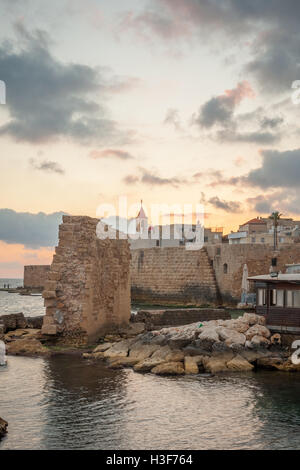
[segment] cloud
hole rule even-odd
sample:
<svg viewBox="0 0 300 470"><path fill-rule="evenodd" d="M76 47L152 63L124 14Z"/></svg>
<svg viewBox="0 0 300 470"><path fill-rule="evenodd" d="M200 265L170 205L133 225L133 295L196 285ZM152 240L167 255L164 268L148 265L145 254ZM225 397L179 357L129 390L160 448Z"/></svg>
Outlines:
<svg viewBox="0 0 300 470"><path fill-rule="evenodd" d="M244 178L250 186L258 186L262 188L280 187L291 188L291 187L298 188L300 179L300 149L296 149L294 150L285 151L269 150L265 150L261 151L262 159L261 167L250 171Z"/></svg>
<svg viewBox="0 0 300 470"><path fill-rule="evenodd" d="M134 30L139 36L142 30L144 35L151 37L155 36L169 43L177 45L181 42L203 42L209 39L210 43L219 44L226 40L231 44L237 45L246 58L244 70L247 75L252 74L258 81L265 92L270 93L286 92L299 74L299 66L300 32L299 28L300 4L298 0L261 0L223 0L219 2L215 0L149 0L143 11L137 13L132 11L123 16L122 28Z"/></svg>
<svg viewBox="0 0 300 470"><path fill-rule="evenodd" d="M236 213L241 211L241 206L239 202L233 201L228 201L222 200L217 196L213 197L211 197L207 202L216 208L224 211L230 213Z"/></svg>
<svg viewBox="0 0 300 470"><path fill-rule="evenodd" d="M202 127L209 128L220 122L223 126L225 126L230 123L233 117L234 111L238 104L240 104L243 99L247 98L253 98L255 95L250 85L247 81L239 82L236 88L230 90L226 90L224 94L212 98L202 105L197 116L194 117L195 122Z"/></svg>
<svg viewBox="0 0 300 470"><path fill-rule="evenodd" d="M98 150L94 150L89 153L89 157L93 159L114 158L115 158L123 160L134 159L135 157L131 154L129 152L118 149L114 149L108 148L110 149Z"/></svg>
<svg viewBox="0 0 300 470"><path fill-rule="evenodd" d="M154 172L143 168L138 168L140 175L127 175L123 180L126 184L130 184L143 183L150 186L170 186L177 187L181 184L185 184L188 182L182 178L174 177L166 178L158 175Z"/></svg>
<svg viewBox="0 0 300 470"><path fill-rule="evenodd" d="M0 209L0 240L10 244L22 244L29 248L52 247L56 246L58 241L58 227L62 220L62 216L66 213L62 212L57 212L50 214L46 214L42 212L37 214L33 214L26 212L18 212L8 209Z"/></svg>
<svg viewBox="0 0 300 470"><path fill-rule="evenodd" d="M182 127L181 122L179 115L179 111L178 110L173 108L169 108L167 111L166 116L164 120L164 124L172 125L175 129L175 130L180 131Z"/></svg>
<svg viewBox="0 0 300 470"><path fill-rule="evenodd" d="M127 176L123 178L124 183L129 185L138 183L139 181L139 177L137 176L131 175L127 175Z"/></svg>
<svg viewBox="0 0 300 470"><path fill-rule="evenodd" d="M34 159L30 159L29 161L32 167L35 169L50 173L63 174L65 173L65 170L61 167L59 163L53 161L49 161L45 160L41 162L38 161Z"/></svg>
<svg viewBox="0 0 300 470"><path fill-rule="evenodd" d="M38 30L33 33L28 32L20 22L16 26L17 33L21 38L22 47L16 48L14 43L4 42L0 45L0 62L1 78L7 84L7 108L10 114L10 120L0 127L0 135L7 135L18 141L24 141L32 143L39 143L61 138L70 138L84 144L97 143L104 145L110 143L119 143L128 141L128 136L118 128L117 123L109 118L106 107L102 104L110 93L124 88L128 82L127 78L123 83L119 77L115 77L106 68L95 68L77 63L64 63L55 58L50 51L50 39L45 32ZM100 105L95 97L100 100Z"/></svg>

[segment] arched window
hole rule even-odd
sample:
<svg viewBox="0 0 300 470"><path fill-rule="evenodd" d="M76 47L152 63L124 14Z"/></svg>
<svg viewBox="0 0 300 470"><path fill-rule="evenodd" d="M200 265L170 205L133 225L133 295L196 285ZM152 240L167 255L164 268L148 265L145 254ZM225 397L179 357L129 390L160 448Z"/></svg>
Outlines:
<svg viewBox="0 0 300 470"><path fill-rule="evenodd" d="M223 270L224 274L227 274L228 272L228 266L226 262L223 266Z"/></svg>

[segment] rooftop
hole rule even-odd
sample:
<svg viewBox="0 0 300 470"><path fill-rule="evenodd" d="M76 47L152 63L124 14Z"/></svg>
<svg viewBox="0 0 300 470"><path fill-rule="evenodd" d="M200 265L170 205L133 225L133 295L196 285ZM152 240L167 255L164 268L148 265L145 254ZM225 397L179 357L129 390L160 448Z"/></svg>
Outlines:
<svg viewBox="0 0 300 470"><path fill-rule="evenodd" d="M243 224L240 226L251 224L262 224L266 225L266 222L263 220L258 218L254 218Z"/></svg>
<svg viewBox="0 0 300 470"><path fill-rule="evenodd" d="M277 276L268 274L264 275L258 275L256 276L248 277L248 280L253 281L260 281L279 282L283 282L300 283L300 274L294 273L289 274L285 273L278 273L278 275Z"/></svg>

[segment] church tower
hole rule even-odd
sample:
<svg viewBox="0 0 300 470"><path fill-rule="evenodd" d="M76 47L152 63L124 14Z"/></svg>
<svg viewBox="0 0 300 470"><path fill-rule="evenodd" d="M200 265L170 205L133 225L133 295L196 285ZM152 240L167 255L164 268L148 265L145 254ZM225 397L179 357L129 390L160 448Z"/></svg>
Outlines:
<svg viewBox="0 0 300 470"><path fill-rule="evenodd" d="M139 212L136 218L136 231L139 232L141 237L146 235L147 237L148 233L148 219L145 213L142 205L143 201L141 199L141 207Z"/></svg>

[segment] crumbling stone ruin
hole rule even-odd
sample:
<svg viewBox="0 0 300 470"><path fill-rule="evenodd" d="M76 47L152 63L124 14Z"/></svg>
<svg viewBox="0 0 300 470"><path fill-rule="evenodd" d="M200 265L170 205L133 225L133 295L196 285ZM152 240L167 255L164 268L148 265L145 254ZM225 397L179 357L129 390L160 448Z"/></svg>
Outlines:
<svg viewBox="0 0 300 470"><path fill-rule="evenodd" d="M123 239L99 239L96 234L96 228L100 220L84 216L63 216L63 222L59 228L59 243L55 250L55 253L43 294L46 310L42 329L42 333L46 335L55 335L61 337L65 343L81 343L92 342L107 332L113 331L119 327L128 323L130 316L130 253L128 241Z"/></svg>

